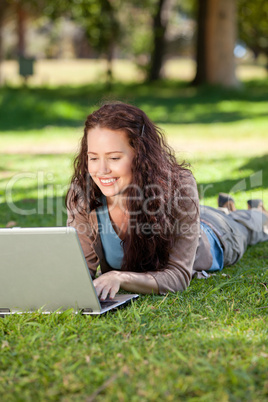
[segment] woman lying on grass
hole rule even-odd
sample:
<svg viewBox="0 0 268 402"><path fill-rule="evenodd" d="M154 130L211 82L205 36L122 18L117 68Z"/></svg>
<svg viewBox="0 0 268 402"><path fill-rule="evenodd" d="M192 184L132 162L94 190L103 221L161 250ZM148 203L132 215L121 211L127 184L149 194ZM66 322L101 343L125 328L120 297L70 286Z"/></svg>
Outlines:
<svg viewBox="0 0 268 402"><path fill-rule="evenodd" d="M228 210L218 210L203 206L200 212L196 183L187 165L176 161L174 154L167 144L160 130L149 119L145 113L136 107L121 103L111 103L103 106L98 110L89 115L85 123L84 133L79 153L74 162L74 172L66 200L68 211L68 225L76 228L90 273L94 279L99 264L102 274L93 280L97 294L102 299L113 298L120 289L132 292L145 294L149 293L164 294L169 291L175 292L187 289L194 274L201 277L208 272L220 270L225 266L233 264L241 258L248 245L267 240L268 236L264 231L264 224L267 219L265 212L258 210L261 206L247 210L236 211L231 200L221 195L220 202Z"/></svg>

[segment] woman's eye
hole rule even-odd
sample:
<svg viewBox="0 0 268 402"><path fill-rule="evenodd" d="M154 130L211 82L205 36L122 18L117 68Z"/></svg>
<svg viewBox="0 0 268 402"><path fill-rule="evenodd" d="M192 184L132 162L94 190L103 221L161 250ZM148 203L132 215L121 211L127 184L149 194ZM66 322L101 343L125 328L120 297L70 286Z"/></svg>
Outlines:
<svg viewBox="0 0 268 402"><path fill-rule="evenodd" d="M89 161L96 161L98 159L96 158L89 158Z"/></svg>
<svg viewBox="0 0 268 402"><path fill-rule="evenodd" d="M121 158L116 157L118 158L115 157L110 159L113 160L119 160Z"/></svg>

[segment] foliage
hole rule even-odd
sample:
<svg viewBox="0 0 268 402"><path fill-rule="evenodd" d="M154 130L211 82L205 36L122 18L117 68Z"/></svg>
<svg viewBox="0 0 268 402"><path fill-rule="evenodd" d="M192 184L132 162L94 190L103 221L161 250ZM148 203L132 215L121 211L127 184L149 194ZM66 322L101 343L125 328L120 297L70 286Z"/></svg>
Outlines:
<svg viewBox="0 0 268 402"><path fill-rule="evenodd" d="M119 39L120 28L116 16L116 11L121 5L121 1L97 0L87 1L89 0L79 0L74 2L73 1L72 12L72 16L84 29L91 45L96 48L99 52L103 52L107 53L112 43L117 43Z"/></svg>
<svg viewBox="0 0 268 402"><path fill-rule="evenodd" d="M133 56L137 60L137 64L142 68L148 61L148 53L150 52L152 44L152 17L153 9L151 0L148 0L144 2L137 0L127 2L119 11L118 16L124 32L123 45L123 54Z"/></svg>
<svg viewBox="0 0 268 402"><path fill-rule="evenodd" d="M121 0L103 0L99 1L95 0L60 0L56 2L52 0L9 0L14 19L15 17L15 5L18 4L25 10L33 25L33 19L37 20L40 19L44 25L48 36L53 36L52 28L57 20L64 18L73 22L83 31L86 36L91 47L93 47L98 55L103 55L109 58L115 47L117 53L121 56L135 58L137 64L143 71L147 72L150 67L150 63L154 46L154 37L158 35L157 30L153 23L154 17L157 12L157 0L148 0L144 1L136 0L129 0L125 2ZM185 1L180 1L176 0L171 2L173 10L170 14L173 26L177 26L178 22L178 12L187 15L190 13L192 1L190 5ZM55 55L55 51L49 51L48 54ZM49 25L48 21L55 22ZM164 13L167 19L167 13Z"/></svg>
<svg viewBox="0 0 268 402"><path fill-rule="evenodd" d="M50 1L38 0L28 0L34 2L35 6L45 15L53 19L56 19L63 16L75 21L82 28L83 28L92 47L96 49L100 53L104 52L106 54L109 50L111 43L117 43L119 39L120 28L117 19L116 14L121 5L121 0L114 1L106 0L69 0L71 1L61 0L56 2L49 0Z"/></svg>
<svg viewBox="0 0 268 402"><path fill-rule="evenodd" d="M268 17L268 4L266 0L238 0L238 19L239 37L254 53L256 57L259 53L264 53L268 58L268 23L267 25Z"/></svg>
<svg viewBox="0 0 268 402"><path fill-rule="evenodd" d="M157 7L158 0L129 0L124 2L120 0L57 0L2 0L1 4L3 17L13 12L19 4L33 20L45 16L52 21L62 17L75 21L79 27L83 29L88 41L98 54L105 55L108 60L112 58L115 47L116 53L123 57L133 58L141 69L148 74L154 53L154 39L157 35L157 27L155 30L153 22ZM268 6L267 0L238 0L238 16L239 39L252 49L255 55L262 53L267 55L268 43L267 38L268 34L267 30ZM179 24L183 24L188 19L196 19L198 1L194 0L172 0L167 3L172 4L173 10L169 19L169 24L177 30ZM180 55L180 44L178 36L173 44L171 40L170 53Z"/></svg>
<svg viewBox="0 0 268 402"><path fill-rule="evenodd" d="M178 12L187 17L194 18L196 13L197 3L197 1L195 0L179 0L181 1L177 1Z"/></svg>

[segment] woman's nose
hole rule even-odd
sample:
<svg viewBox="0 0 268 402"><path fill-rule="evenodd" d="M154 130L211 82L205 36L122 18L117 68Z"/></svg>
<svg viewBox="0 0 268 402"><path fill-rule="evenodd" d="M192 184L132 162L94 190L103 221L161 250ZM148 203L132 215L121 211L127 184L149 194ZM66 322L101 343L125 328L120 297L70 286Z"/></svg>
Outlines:
<svg viewBox="0 0 268 402"><path fill-rule="evenodd" d="M98 168L99 172L98 171L99 175L102 174L107 174L111 172L111 170L106 160L100 160L99 169Z"/></svg>

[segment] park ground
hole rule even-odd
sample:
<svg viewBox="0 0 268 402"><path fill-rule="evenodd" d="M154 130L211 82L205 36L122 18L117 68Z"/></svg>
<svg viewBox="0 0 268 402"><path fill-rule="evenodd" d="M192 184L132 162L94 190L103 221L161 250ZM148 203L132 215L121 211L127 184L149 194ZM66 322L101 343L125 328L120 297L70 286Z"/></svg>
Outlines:
<svg viewBox="0 0 268 402"><path fill-rule="evenodd" d="M71 311L44 317L38 312L29 315L8 317L0 320L0 400L5 401L44 401L159 401L266 401L268 397L268 272L268 243L251 247L237 264L205 280L193 280L186 292L175 294L142 296L132 306L104 317L96 318L73 315ZM191 163L193 172L197 180L202 204L215 206L218 191L231 192L239 208L245 208L248 198L263 198L268 207L268 80L263 76L254 77L244 70L240 89L232 90L208 87L193 88L185 81L168 80L160 84L146 85L139 82L114 83L108 92L104 84L88 82L65 85L34 83L26 87L8 84L0 90L0 226L64 226L66 217L63 201L71 175L73 158L82 133L84 117L105 99L117 99L138 105L163 129L179 160L185 159ZM21 210L36 211L27 215L20 215Z"/></svg>

